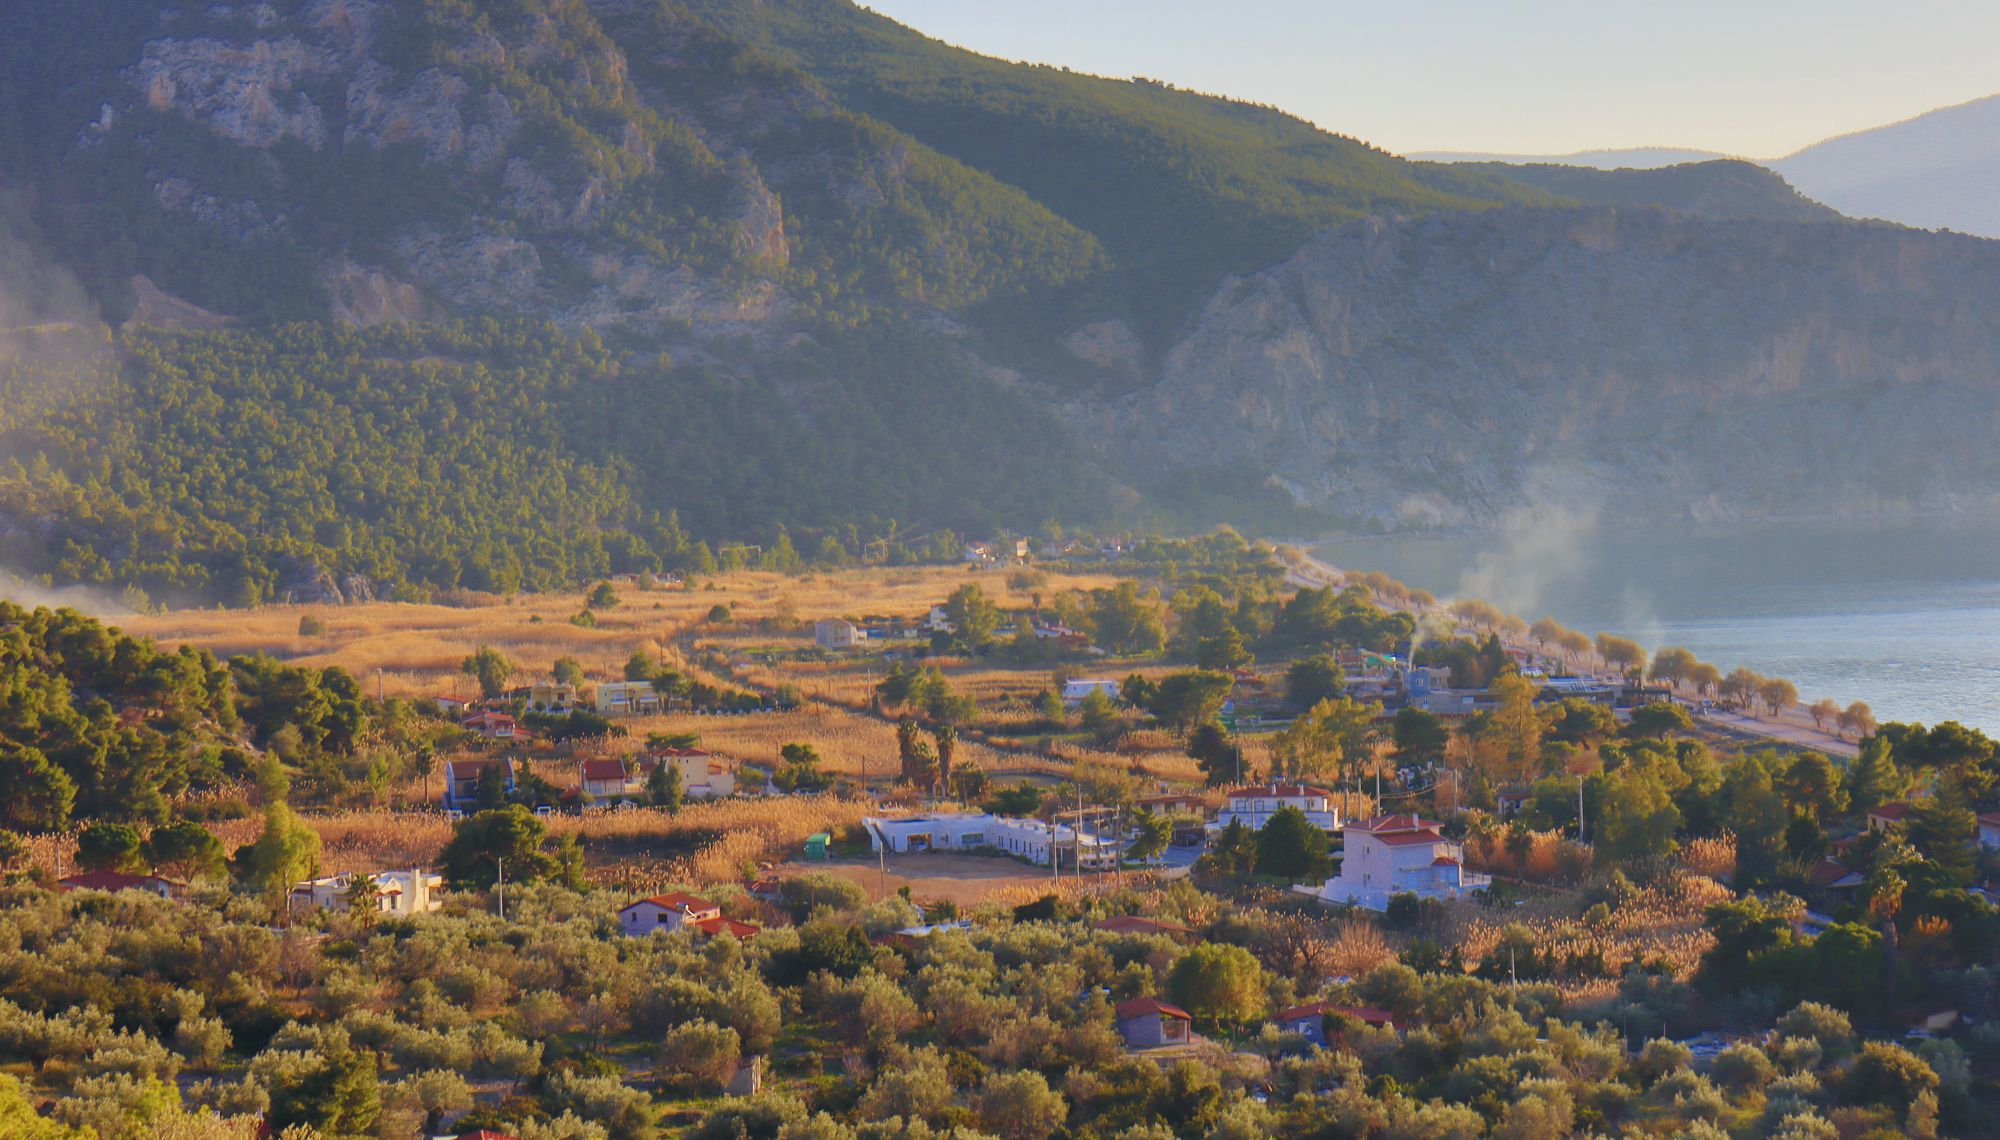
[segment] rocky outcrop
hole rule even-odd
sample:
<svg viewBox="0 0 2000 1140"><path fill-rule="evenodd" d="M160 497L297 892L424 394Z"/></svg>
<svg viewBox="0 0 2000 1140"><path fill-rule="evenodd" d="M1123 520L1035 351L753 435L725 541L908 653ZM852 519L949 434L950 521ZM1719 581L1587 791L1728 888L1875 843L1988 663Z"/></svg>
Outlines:
<svg viewBox="0 0 2000 1140"><path fill-rule="evenodd" d="M398 280L381 270L364 267L348 258L325 267L322 277L336 319L364 327L389 323L421 321L436 315L436 309L415 286Z"/></svg>
<svg viewBox="0 0 2000 1140"><path fill-rule="evenodd" d="M230 316L213 312L165 292L146 276L138 275L130 280L133 297L133 311L126 323L130 325L177 329L218 329L232 326L237 322Z"/></svg>
<svg viewBox="0 0 2000 1140"><path fill-rule="evenodd" d="M1158 475L1177 467L1251 467L1313 506L1393 524L1485 523L1524 503L1549 499L1633 518L1692 518L1941 507L1987 502L2000 492L2000 465L1990 447L2000 420L2000 243L1882 226L1700 221L1655 210L1498 211L1357 223L1322 234L1284 264L1222 284L1187 334L1169 350L1156 382L1108 407L1079 408L1091 437L1137 469Z"/></svg>

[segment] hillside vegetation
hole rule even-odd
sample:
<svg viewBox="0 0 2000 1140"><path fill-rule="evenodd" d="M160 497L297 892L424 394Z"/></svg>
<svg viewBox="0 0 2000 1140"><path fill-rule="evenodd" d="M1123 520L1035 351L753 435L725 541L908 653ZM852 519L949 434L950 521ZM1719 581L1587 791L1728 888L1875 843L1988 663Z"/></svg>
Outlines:
<svg viewBox="0 0 2000 1140"><path fill-rule="evenodd" d="M783 354L775 362L803 394L788 398L775 381L609 347L588 330L575 336L549 326L484 322L366 330L302 323L263 331L135 332L88 356L46 354L0 368L10 460L0 471L0 510L14 524L0 542L10 565L55 581L138 587L157 599L253 604L279 597L321 569L363 577L369 591L414 598L434 589L544 590L606 574L699 566L709 555L700 535L728 535L769 543L792 521L809 555L828 537L844 557L859 556L861 537L894 537L897 520L956 518L989 528L1006 520L1094 514L1101 492L1040 407L956 368L924 340L883 328ZM895 416L858 399L864 379Z"/></svg>
<svg viewBox="0 0 2000 1140"><path fill-rule="evenodd" d="M1208 282L1282 258L1310 235L1332 224L1379 212L1475 209L1504 204L1555 204L1555 196L1479 171L1413 163L1271 108L1172 87L1152 79L1111 79L988 58L932 39L842 0L795 0L757 5L718 0L690 0L689 7L705 19L808 70L852 106L1009 185L1017 186L1099 240L1115 261L1111 279L1091 303L1112 315L1136 316L1147 333L1167 333Z"/></svg>
<svg viewBox="0 0 2000 1140"><path fill-rule="evenodd" d="M1804 197L1774 172L1744 160L1718 160L1647 169L1604 170L1561 164L1463 163L1457 169L1474 169L1494 174L1571 200L1614 207L1658 207L1712 218L1815 222L1836 220L1841 216L1831 208Z"/></svg>

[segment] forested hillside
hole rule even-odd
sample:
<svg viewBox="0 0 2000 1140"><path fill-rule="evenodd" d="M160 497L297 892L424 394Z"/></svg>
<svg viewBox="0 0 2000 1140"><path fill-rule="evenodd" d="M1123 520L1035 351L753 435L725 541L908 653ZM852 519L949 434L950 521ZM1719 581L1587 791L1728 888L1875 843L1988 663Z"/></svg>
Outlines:
<svg viewBox="0 0 2000 1140"><path fill-rule="evenodd" d="M543 590L613 573L696 565L702 536L770 543L789 522L809 554L829 536L852 558L865 538L894 535L897 521L952 519L988 529L1010 520L1090 516L1102 510L1106 492L1041 407L966 372L924 339L884 328L848 334L830 346L805 343L772 359L777 380L608 347L594 333L481 321L365 330L304 323L258 331L136 332L92 351L49 351L0 368L8 462L0 471L0 545L8 565L58 581L140 587L156 600L255 603L295 594L326 574L363 576L362 590L409 598L434 589Z"/></svg>
<svg viewBox="0 0 2000 1140"><path fill-rule="evenodd" d="M1176 88L1159 81L1111 79L991 59L932 39L842 0L793 0L755 5L723 0L688 0L702 18L809 70L851 106L1031 195L1099 240L1113 259L1113 271L1092 290L1065 298L1093 315L1132 318L1147 337L1169 333L1209 282L1280 259L1312 234L1332 224L1379 212L1475 209L1510 203L1555 204L1555 196L1481 171L1410 162L1271 108Z"/></svg>
<svg viewBox="0 0 2000 1140"><path fill-rule="evenodd" d="M1446 447L1443 469L1389 482L1380 463L1332 488L1314 456L1285 456L1299 417L1267 415L1250 365L1271 349L1260 328L1232 325L1221 342L1205 309L1338 227L1382 222L1419 236L1408 257L1479 268L1482 250L1579 201L1671 211L1686 237L1771 271L1769 296L1810 297L1803 262L1767 260L1767 231L1721 230L1713 218L1827 220L1829 212L1739 163L1607 174L1417 164L1271 109L1168 86L998 61L934 41L844 0L392 0L179 7L145 0L26 0L0 11L0 424L0 550L19 573L179 601L254 602L281 597L549 587L609 572L699 564L705 547L946 549L946 533L1033 529L1049 519L1100 528L1241 526L1296 535L1358 518L1406 518L1411 495L1448 497L1430 517L1491 518L1522 486L1518 448L1495 460ZM1860 288L1840 317L1879 372L1838 377L1851 386L1902 374L1927 348L1902 335L1900 294ZM1796 389L1779 328L1728 319L1644 330L1666 353L1690 358L1779 343L1764 359ZM1843 503L1915 503L1938 481L1927 464L1984 473L1985 465L1931 449L1922 460L1861 463ZM1946 238L1901 248L1853 240L1835 275L1905 284L1960 256ZM1683 273L1646 257L1596 261L1607 295L1641 294ZM1476 372L1487 356L1455 320L1407 332L1429 354ZM1347 312L1409 306L1388 271L1357 278ZM1583 393L1623 382L1609 348L1562 363ZM1343 346L1318 365L1294 409L1341 401L1328 385L1352 365ZM1579 311L1542 312L1542 291L1516 309L1514 329L1556 328ZM1698 503L1736 498L1720 464L1682 489ZM1616 456L1591 471L1612 488L1658 482ZM1359 424L1409 394L1409 372L1380 399L1340 407ZM1787 417L1768 455L1804 449L1800 418ZM1397 455L1437 454L1435 427L1399 440ZM1764 308L1760 318L1809 331L1812 315ZM1699 454L1722 420L1688 427ZM1717 409L1734 373L1706 375ZM1950 495L1979 493L1981 475L1951 480ZM1174 409L1201 406L1193 432Z"/></svg>

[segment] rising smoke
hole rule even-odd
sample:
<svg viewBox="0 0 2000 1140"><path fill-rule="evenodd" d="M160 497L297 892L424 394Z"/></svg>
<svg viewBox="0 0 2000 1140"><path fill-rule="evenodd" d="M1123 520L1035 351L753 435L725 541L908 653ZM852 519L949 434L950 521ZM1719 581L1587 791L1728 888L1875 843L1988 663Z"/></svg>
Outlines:
<svg viewBox="0 0 2000 1140"><path fill-rule="evenodd" d="M41 396L71 390L92 374L110 339L98 309L75 276L56 259L34 225L27 204L17 195L0 189L0 374L16 402L10 418L21 416ZM28 606L72 607L99 617L130 612L129 606L105 591L84 587L54 587L28 579L11 569L0 566L0 597ZM0 460L16 457L0 449Z"/></svg>

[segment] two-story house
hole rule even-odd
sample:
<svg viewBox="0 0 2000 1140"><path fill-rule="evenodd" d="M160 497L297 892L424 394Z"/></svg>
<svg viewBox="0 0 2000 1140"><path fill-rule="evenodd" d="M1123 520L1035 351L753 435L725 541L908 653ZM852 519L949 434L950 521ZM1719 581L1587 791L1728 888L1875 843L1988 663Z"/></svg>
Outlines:
<svg viewBox="0 0 2000 1140"><path fill-rule="evenodd" d="M578 765L579 787L586 801L614 801L639 797L645 790L645 774L629 769L623 758L582 759Z"/></svg>
<svg viewBox="0 0 2000 1140"><path fill-rule="evenodd" d="M854 623L839 618L817 619L814 628L815 642L819 647L830 650L843 650L853 648L865 640L867 636Z"/></svg>
<svg viewBox="0 0 2000 1140"><path fill-rule="evenodd" d="M1235 788L1228 793L1228 806L1209 827L1216 832L1238 821L1253 830L1260 830L1276 812L1285 807L1298 808L1313 824L1330 831L1341 827L1340 813L1332 801L1332 793L1323 788L1295 783L1273 783L1259 786Z"/></svg>
<svg viewBox="0 0 2000 1140"><path fill-rule="evenodd" d="M662 763L674 764L679 770L683 794L691 799L719 798L734 795L736 788L735 774L727 763L700 749L663 748L654 750L639 762L637 776L643 783L654 767Z"/></svg>
<svg viewBox="0 0 2000 1140"><path fill-rule="evenodd" d="M1391 896L1408 893L1426 899L1454 899L1490 885L1490 877L1463 871L1461 847L1440 834L1440 824L1412 815L1388 815L1362 821L1350 821L1343 830L1344 854L1338 877L1327 880L1315 894L1328 901L1385 911Z"/></svg>
<svg viewBox="0 0 2000 1140"><path fill-rule="evenodd" d="M443 808L448 811L470 811L477 806L481 781L490 777L498 780L503 794L510 795L516 790L515 768L510 757L460 757L447 760L444 773Z"/></svg>
<svg viewBox="0 0 2000 1140"><path fill-rule="evenodd" d="M650 681L617 681L599 683L596 688L595 703L597 713L611 715L639 715L660 713L663 708L663 699Z"/></svg>

